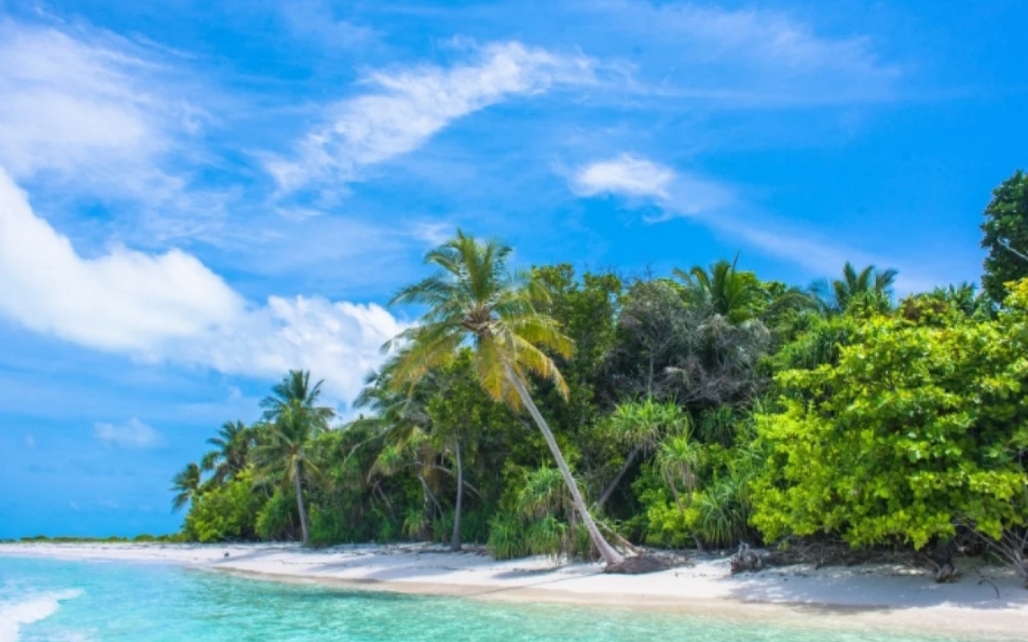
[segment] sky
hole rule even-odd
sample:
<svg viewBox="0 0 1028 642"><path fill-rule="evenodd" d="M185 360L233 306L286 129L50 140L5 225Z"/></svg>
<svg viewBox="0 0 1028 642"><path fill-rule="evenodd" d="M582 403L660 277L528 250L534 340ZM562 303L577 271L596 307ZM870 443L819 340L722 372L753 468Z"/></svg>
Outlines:
<svg viewBox="0 0 1028 642"><path fill-rule="evenodd" d="M170 511L170 479L226 420L257 420L259 399L291 368L309 369L344 417L366 373L380 362L380 345L414 320L414 311L387 307L396 289L426 274L420 258L459 228L513 244L518 266L560 261L585 269L658 274L739 254L739 265L764 277L801 285L840 273L844 261L898 269L900 294L980 278L980 214L997 184L1028 163L1028 77L1022 0L687 2L608 0L465 2L282 0L86 0L42 2L0 0L0 539L40 534L101 536L175 532L183 516Z"/></svg>

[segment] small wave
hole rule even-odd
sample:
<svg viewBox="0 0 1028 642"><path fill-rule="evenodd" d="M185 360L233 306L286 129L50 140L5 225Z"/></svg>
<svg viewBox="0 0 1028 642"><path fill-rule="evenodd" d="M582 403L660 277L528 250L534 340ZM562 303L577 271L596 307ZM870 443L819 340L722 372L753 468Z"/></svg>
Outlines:
<svg viewBox="0 0 1028 642"><path fill-rule="evenodd" d="M0 603L0 642L18 642L21 626L39 621L51 616L59 609L61 601L77 598L82 594L81 590L76 589L34 594L17 601Z"/></svg>

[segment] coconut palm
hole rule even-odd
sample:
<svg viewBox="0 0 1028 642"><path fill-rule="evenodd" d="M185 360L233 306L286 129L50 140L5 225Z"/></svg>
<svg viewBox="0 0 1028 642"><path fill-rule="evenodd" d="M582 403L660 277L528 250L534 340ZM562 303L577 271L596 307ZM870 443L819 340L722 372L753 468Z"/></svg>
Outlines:
<svg viewBox="0 0 1028 642"><path fill-rule="evenodd" d="M194 500L200 495L201 481L201 467L195 463L189 463L185 468L176 474L173 478L173 487L170 489L176 493L172 501L173 508L175 511L179 510L192 500Z"/></svg>
<svg viewBox="0 0 1028 642"><path fill-rule="evenodd" d="M766 299L766 294L753 272L736 270L738 256L731 262L723 259L715 262L707 269L698 265L686 272L677 268L673 270L673 275L684 283L685 289L685 298L689 303L699 306L708 306L715 312L735 323L754 318L758 315Z"/></svg>
<svg viewBox="0 0 1028 642"><path fill-rule="evenodd" d="M206 443L216 447L203 456L200 467L205 471L213 471L211 481L216 484L220 484L232 478L247 466L249 453L255 442L255 432L241 421L231 422L223 423L216 437L208 439Z"/></svg>
<svg viewBox="0 0 1028 642"><path fill-rule="evenodd" d="M310 372L290 371L288 375L273 388L273 394L263 400L260 405L265 408L264 419L266 423L260 428L261 440L252 453L258 468L258 478L263 481L275 477L294 485L304 546L310 544L307 512L303 496L304 481L318 472L311 460L311 448L314 437L328 429L328 423L334 414L333 409L317 405L322 381L310 386Z"/></svg>
<svg viewBox="0 0 1028 642"><path fill-rule="evenodd" d="M568 358L572 349L571 341L562 333L554 319L536 311L533 301L545 296L526 279L509 271L506 263L513 248L494 241L480 241L459 231L456 237L426 255L426 263L439 269L436 274L402 290L394 298L392 304L419 304L428 306L420 324L400 334L394 341L405 347L394 372L394 385L411 387L429 372L449 361L462 345L471 345L473 369L480 384L491 398L506 402L515 410L526 408L546 440L581 517L599 553L608 564L618 563L624 559L602 536L589 513L583 498L549 427L531 398L526 386L526 377L531 374L548 379L562 396L567 397L567 386L553 361L542 349Z"/></svg>
<svg viewBox="0 0 1028 642"><path fill-rule="evenodd" d="M866 305L874 309L885 310L891 306L892 287L898 273L895 269L877 270L874 265L869 265L858 272L849 261L845 263L842 279L833 280L830 284L824 280L815 283L811 288L822 302L823 309L830 313L843 313L852 305Z"/></svg>
<svg viewBox="0 0 1028 642"><path fill-rule="evenodd" d="M782 288L780 292L770 290L750 271L741 271L737 269L738 254L733 261L721 260L715 262L707 268L697 265L686 272L677 268L673 270L673 276L683 282L685 300L694 307L706 308L735 324L755 319L782 309L812 307L812 301L809 295L796 288Z"/></svg>

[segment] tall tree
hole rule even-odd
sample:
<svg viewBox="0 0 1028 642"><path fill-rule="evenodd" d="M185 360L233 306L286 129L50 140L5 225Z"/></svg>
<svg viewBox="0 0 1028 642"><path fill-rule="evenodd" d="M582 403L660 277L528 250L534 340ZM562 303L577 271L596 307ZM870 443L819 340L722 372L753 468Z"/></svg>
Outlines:
<svg viewBox="0 0 1028 642"><path fill-rule="evenodd" d="M328 423L334 414L333 409L317 405L322 381L310 386L310 373L303 371L292 371L278 384L273 387L273 393L260 403L265 408L264 419L266 423L261 429L262 439L254 451L254 457L263 478L277 477L294 486L304 546L310 544L308 518L303 496L304 480L317 470L311 460L310 448L315 437L328 429Z"/></svg>
<svg viewBox="0 0 1028 642"><path fill-rule="evenodd" d="M988 251L984 264L983 285L985 290L994 301L1002 301L1006 294L1005 283L1028 276L1028 174L1019 170L993 191L993 198L984 211L985 220L981 226L983 232L982 247Z"/></svg>
<svg viewBox="0 0 1028 642"><path fill-rule="evenodd" d="M177 511L184 507L189 502L196 499L199 495L201 486L201 471L200 466L195 463L189 463L184 469L176 474L173 478L173 487L170 489L176 493L172 501L173 509Z"/></svg>
<svg viewBox="0 0 1028 642"><path fill-rule="evenodd" d="M493 241L480 241L459 231L456 237L426 255L426 263L439 268L436 274L402 290L394 298L392 304L408 303L424 305L428 308L419 324L396 337L400 343L408 346L398 364L395 374L396 384L409 386L434 369L448 362L461 345L470 344L474 369L483 388L493 399L505 401L514 409L526 407L542 433L573 498L574 503L599 553L608 564L618 563L624 559L603 537L593 520L553 434L528 392L525 379L530 373L548 379L566 397L567 387L553 360L543 349L568 357L572 351L571 341L563 335L553 318L537 311L533 302L546 295L542 288L533 288L531 282L509 271L506 263L513 248Z"/></svg>

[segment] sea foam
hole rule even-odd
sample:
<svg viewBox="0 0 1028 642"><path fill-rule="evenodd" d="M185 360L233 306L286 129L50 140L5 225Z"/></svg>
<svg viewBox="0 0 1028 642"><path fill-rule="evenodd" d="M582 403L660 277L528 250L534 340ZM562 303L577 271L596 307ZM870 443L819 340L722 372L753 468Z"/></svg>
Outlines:
<svg viewBox="0 0 1028 642"><path fill-rule="evenodd" d="M0 642L18 642L21 626L42 620L54 614L60 607L61 601L77 598L83 593L80 589L65 590L32 594L18 600L0 602Z"/></svg>

